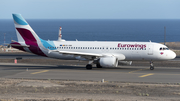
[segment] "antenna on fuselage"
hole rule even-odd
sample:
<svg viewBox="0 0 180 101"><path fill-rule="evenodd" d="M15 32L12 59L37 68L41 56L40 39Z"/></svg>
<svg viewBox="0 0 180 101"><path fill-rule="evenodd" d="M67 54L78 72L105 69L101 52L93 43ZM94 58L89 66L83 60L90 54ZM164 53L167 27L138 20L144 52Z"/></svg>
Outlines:
<svg viewBox="0 0 180 101"><path fill-rule="evenodd" d="M66 40L62 39L62 34L61 33L62 27L60 26L59 30L58 41L64 41Z"/></svg>

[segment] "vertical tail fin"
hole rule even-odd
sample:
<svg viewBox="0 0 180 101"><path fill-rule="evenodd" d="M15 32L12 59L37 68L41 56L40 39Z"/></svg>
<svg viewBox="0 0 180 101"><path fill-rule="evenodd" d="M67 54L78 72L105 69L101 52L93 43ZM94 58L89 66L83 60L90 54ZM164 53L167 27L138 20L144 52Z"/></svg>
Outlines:
<svg viewBox="0 0 180 101"><path fill-rule="evenodd" d="M18 42L27 42L25 41L29 42L27 41L37 42L37 41L39 38L32 28L31 28L24 18L20 15L22 14L13 14L13 16L15 27L18 40Z"/></svg>
<svg viewBox="0 0 180 101"><path fill-rule="evenodd" d="M18 40L18 42L12 43L10 44L15 44L19 46L22 46L20 47L15 47L13 48L17 48L21 50L31 52L38 55L46 56L42 51L40 46L42 45L41 40L34 31L29 25L26 21L21 15L22 14L13 14L13 16L15 27L16 32ZM30 46L27 48L28 47L24 48L24 46Z"/></svg>

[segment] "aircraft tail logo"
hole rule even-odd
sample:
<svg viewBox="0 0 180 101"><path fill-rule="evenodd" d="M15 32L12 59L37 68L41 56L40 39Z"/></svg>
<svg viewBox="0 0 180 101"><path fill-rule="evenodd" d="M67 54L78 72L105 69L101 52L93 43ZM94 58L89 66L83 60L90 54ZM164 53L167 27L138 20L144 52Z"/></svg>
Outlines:
<svg viewBox="0 0 180 101"><path fill-rule="evenodd" d="M39 38L32 28L31 28L24 18L20 15L22 14L13 14L13 17L16 30L18 41L19 42L24 42L28 41L26 42L30 41L34 42L38 40Z"/></svg>
<svg viewBox="0 0 180 101"><path fill-rule="evenodd" d="M26 21L21 15L22 14L12 14L13 16L15 27L16 32L18 40L18 42L10 43L13 44L17 44L22 46L29 46L28 49L28 51L32 52L32 53L45 56L45 55L41 50L39 46L40 46L41 42L41 40L34 31L29 25ZM18 49L24 50L23 49L25 50L23 51L27 51L27 47L26 48L18 46L20 47ZM17 48L16 46L15 48Z"/></svg>

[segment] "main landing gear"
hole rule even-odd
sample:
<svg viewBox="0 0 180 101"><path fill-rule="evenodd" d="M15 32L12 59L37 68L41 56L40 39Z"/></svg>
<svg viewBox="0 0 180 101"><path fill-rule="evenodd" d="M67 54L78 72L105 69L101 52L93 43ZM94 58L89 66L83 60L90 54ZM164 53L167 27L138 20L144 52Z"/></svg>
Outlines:
<svg viewBox="0 0 180 101"><path fill-rule="evenodd" d="M86 65L86 69L91 70L92 69L92 65L93 61L88 61L90 62Z"/></svg>
<svg viewBox="0 0 180 101"><path fill-rule="evenodd" d="M86 67L86 69L91 70L92 69L92 65L91 64L87 64Z"/></svg>
<svg viewBox="0 0 180 101"><path fill-rule="evenodd" d="M86 67L86 69L91 70L92 69L92 65L91 64L87 64ZM97 66L95 67L99 68L103 68L102 67L99 63L95 65Z"/></svg>
<svg viewBox="0 0 180 101"><path fill-rule="evenodd" d="M154 70L154 66L152 61L150 61L150 70Z"/></svg>
<svg viewBox="0 0 180 101"><path fill-rule="evenodd" d="M86 66L87 71L88 70L91 70L92 68L93 61L89 61L89 62ZM96 67L98 68L102 68L103 67L99 64L101 63L96 63Z"/></svg>
<svg viewBox="0 0 180 101"><path fill-rule="evenodd" d="M98 62L96 65L97 68L102 68L102 67Z"/></svg>

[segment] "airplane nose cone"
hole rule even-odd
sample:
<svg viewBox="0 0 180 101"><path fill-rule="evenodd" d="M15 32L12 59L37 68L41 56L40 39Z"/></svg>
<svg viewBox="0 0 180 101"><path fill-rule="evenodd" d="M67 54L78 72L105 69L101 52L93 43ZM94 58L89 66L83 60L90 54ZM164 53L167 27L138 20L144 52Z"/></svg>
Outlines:
<svg viewBox="0 0 180 101"><path fill-rule="evenodd" d="M176 53L172 51L170 55L171 59L174 59L176 57Z"/></svg>

